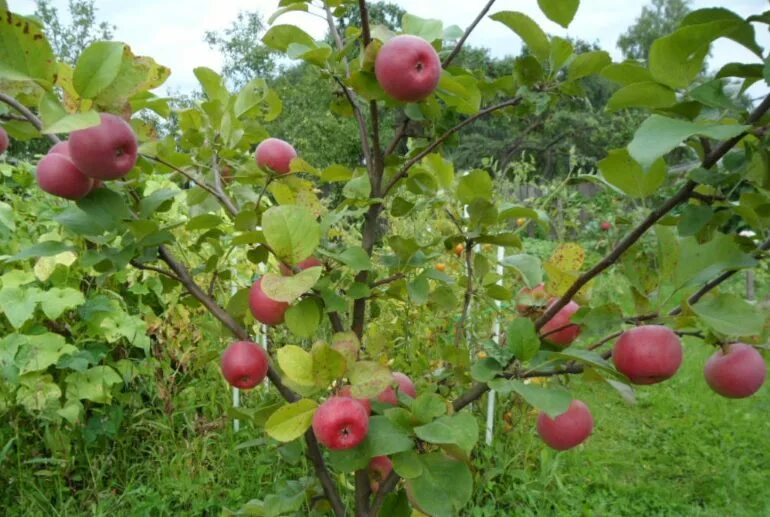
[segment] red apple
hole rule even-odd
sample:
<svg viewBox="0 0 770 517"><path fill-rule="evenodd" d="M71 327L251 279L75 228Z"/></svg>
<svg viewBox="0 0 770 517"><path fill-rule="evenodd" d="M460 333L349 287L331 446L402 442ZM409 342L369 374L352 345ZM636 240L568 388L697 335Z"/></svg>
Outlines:
<svg viewBox="0 0 770 517"><path fill-rule="evenodd" d="M0 125L0 155L6 152L10 144L9 136L4 128Z"/></svg>
<svg viewBox="0 0 770 517"><path fill-rule="evenodd" d="M767 372L765 363L759 352L754 348L746 344L737 342L726 346L726 352L721 348L710 357L705 367L704 373L707 383L716 393L729 398L744 398L752 395L759 390L765 380Z"/></svg>
<svg viewBox="0 0 770 517"><path fill-rule="evenodd" d="M398 385L398 390L403 393L413 398L416 398L416 390L414 384L410 378L401 372L393 372L392 376L394 380ZM392 386L390 386L378 395L377 400L383 403L394 405L398 405L398 400L396 392Z"/></svg>
<svg viewBox="0 0 770 517"><path fill-rule="evenodd" d="M53 146L48 152L48 154L60 154L71 158L70 154L68 141L61 141ZM92 191L103 186L103 182L101 180L95 179L92 184L91 191Z"/></svg>
<svg viewBox="0 0 770 517"><path fill-rule="evenodd" d="M255 282L250 290L249 301L250 308L252 313L257 320L266 325L277 325L283 323L285 313L289 307L289 303L274 300L268 297L261 288L261 278Z"/></svg>
<svg viewBox="0 0 770 517"><path fill-rule="evenodd" d="M102 113L100 125L76 131L70 135L69 144L69 151L75 165L86 175L93 178L104 180L113 180L124 176L135 166L137 159L138 143L136 135L130 125L120 117L107 113Z"/></svg>
<svg viewBox="0 0 770 517"><path fill-rule="evenodd" d="M681 364L683 356L682 346L678 337L674 332L666 327L658 325L648 325L637 327L624 332L615 344L612 355L617 370L626 375L633 383L643 385L654 384L671 378L677 371Z"/></svg>
<svg viewBox="0 0 770 517"><path fill-rule="evenodd" d="M517 296L517 298L521 299L521 303L517 304L517 311L522 315L527 314L532 306L544 304L547 297L547 294L545 290L545 284L541 283L532 288L525 287L520 290Z"/></svg>
<svg viewBox="0 0 770 517"><path fill-rule="evenodd" d="M302 270L308 269L312 267L322 267L323 263L318 259L314 257L310 257L296 264L296 267ZM292 270L288 267L282 263L279 263L279 267L280 271L283 276L292 276L293 274Z"/></svg>
<svg viewBox="0 0 770 517"><path fill-rule="evenodd" d="M352 389L350 385L346 385L339 391L338 396L350 398L357 401L363 406L367 413L367 414L371 414L371 401L368 399L355 398L352 394Z"/></svg>
<svg viewBox="0 0 770 517"><path fill-rule="evenodd" d="M607 231L611 230L612 226L612 224L611 223L607 221L603 221L600 225L601 230L606 231Z"/></svg>
<svg viewBox="0 0 770 517"><path fill-rule="evenodd" d="M48 154L38 162L36 174L37 181L41 189L50 194L70 200L78 200L86 196L91 191L93 183L92 179L82 174L68 156L56 153L58 154Z"/></svg>
<svg viewBox="0 0 770 517"><path fill-rule="evenodd" d="M221 367L223 375L230 385L240 389L250 389L261 383L267 375L269 359L264 349L256 343L245 341L237 341L228 346L221 358Z"/></svg>
<svg viewBox="0 0 770 517"><path fill-rule="evenodd" d="M540 331L546 341L561 348L565 348L571 345L579 335L581 331L580 325L571 324L571 317L581 308L576 302L571 301L557 312L554 317L543 326ZM549 303L548 308L557 301L554 300Z"/></svg>
<svg viewBox="0 0 770 517"><path fill-rule="evenodd" d="M372 458L368 466L368 470L370 478L370 484L371 490L374 494L379 491L380 484L389 476L392 471L393 467L392 461L386 456L378 456L373 458Z"/></svg>
<svg viewBox="0 0 770 517"><path fill-rule="evenodd" d="M256 149L256 161L260 168L268 168L280 174L286 174L290 172L290 165L293 158L297 157L297 153L293 146L285 141L275 138L268 138L260 143Z"/></svg>
<svg viewBox="0 0 770 517"><path fill-rule="evenodd" d="M312 426L315 435L320 443L333 450L343 450L355 447L365 439L369 429L369 416L362 405L352 398L344 397L332 397L318 407L313 417Z"/></svg>
<svg viewBox="0 0 770 517"><path fill-rule="evenodd" d="M411 35L401 35L393 38L383 45L378 54L375 61L375 74L379 83L385 92L393 98L403 102L418 102L428 97L436 88L439 82L442 70L441 62L434 48L425 40L419 37Z"/></svg>
<svg viewBox="0 0 770 517"><path fill-rule="evenodd" d="M582 401L575 399L571 403L567 411L553 419L545 413L540 413L537 420L537 431L545 443L552 448L560 451L572 448L582 443L591 435L593 428L593 420L590 410Z"/></svg>

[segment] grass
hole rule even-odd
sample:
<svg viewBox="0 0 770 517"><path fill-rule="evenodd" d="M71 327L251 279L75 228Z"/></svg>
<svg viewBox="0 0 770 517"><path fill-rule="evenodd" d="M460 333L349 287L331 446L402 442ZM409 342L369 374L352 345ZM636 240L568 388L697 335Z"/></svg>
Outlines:
<svg viewBox="0 0 770 517"><path fill-rule="evenodd" d="M511 399L500 400L494 446L478 446L474 499L467 509L466 515L573 515L577 516L624 515L760 516L770 514L766 483L770 476L770 450L766 438L770 429L770 391L766 388L748 400L726 400L707 389L701 371L710 349L695 340L686 344L685 364L675 378L663 384L637 389L637 405L628 405L605 383L573 382L574 393L591 407L596 423L595 433L584 446L560 454L545 448L534 433L534 413ZM55 437L19 432L19 450L39 452L21 457L10 451L0 464L0 504L6 515L219 515L224 506L235 510L252 498L261 498L281 487L282 480L297 478L309 472L298 450L291 448L278 449L256 428L233 433L229 421L211 422L204 426L180 413L168 421L145 414L127 417L117 439L98 441L80 454L70 446L68 468L59 467L44 455L40 438L50 446ZM13 424L0 429L1 446L14 438ZM223 393L212 413L225 412L227 393Z"/></svg>

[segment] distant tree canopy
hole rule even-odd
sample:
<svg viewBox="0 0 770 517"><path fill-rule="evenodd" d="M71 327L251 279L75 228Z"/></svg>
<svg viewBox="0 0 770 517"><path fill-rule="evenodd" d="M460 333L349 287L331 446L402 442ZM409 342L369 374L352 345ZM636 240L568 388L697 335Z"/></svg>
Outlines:
<svg viewBox="0 0 770 517"><path fill-rule="evenodd" d="M112 38L115 27L104 21L98 22L96 18L96 8L93 0L68 0L69 24L64 23L60 17L57 9L51 5L51 0L36 0L36 9L34 15L42 21L46 29L46 36L51 43L55 52L62 60L69 64L74 64L83 49L93 42L99 40Z"/></svg>
<svg viewBox="0 0 770 517"><path fill-rule="evenodd" d="M650 47L655 39L670 33L678 26L681 21L690 11L690 0L652 0L651 5L643 7L641 13L634 23L618 40L618 46L622 51L625 58L643 60L647 59Z"/></svg>

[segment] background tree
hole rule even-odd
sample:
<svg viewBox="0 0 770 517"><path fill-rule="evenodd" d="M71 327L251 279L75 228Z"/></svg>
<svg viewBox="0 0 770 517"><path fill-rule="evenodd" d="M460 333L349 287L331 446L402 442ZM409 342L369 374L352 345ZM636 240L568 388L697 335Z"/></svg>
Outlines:
<svg viewBox="0 0 770 517"><path fill-rule="evenodd" d="M112 38L115 26L105 21L97 21L97 9L94 0L68 0L67 7L69 22L64 22L58 10L52 5L50 0L36 0L36 9L34 14L41 20L46 28L46 33L57 55L61 57L61 60L69 64L74 64L83 49L98 40L108 40Z"/></svg>
<svg viewBox="0 0 770 517"><path fill-rule="evenodd" d="M652 0L651 5L645 5L636 21L619 38L617 43L626 58L630 59L647 60L650 47L655 39L670 33L678 26L680 22L690 11L690 0Z"/></svg>

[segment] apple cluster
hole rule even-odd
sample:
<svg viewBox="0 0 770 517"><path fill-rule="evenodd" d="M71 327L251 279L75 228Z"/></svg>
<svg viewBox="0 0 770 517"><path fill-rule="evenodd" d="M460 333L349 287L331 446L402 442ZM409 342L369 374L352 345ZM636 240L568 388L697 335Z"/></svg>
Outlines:
<svg viewBox="0 0 770 517"><path fill-rule="evenodd" d="M123 119L115 115L104 113L100 115L100 125L72 132L69 140L55 144L38 164L36 172L37 181L41 189L50 194L70 200L79 200L102 185L102 181L118 179L126 175L136 165L138 148L137 138L131 126Z"/></svg>
<svg viewBox="0 0 770 517"><path fill-rule="evenodd" d="M645 325L632 328L622 333L612 349L612 359L616 369L636 385L651 385L667 380L675 375L682 363L683 351L679 336L673 330L661 325ZM707 383L713 391L727 398L742 398L750 396L758 391L765 381L767 369L762 356L754 347L743 343L733 343L722 347L709 359L705 367L704 374ZM592 433L594 422L590 411L586 404L578 400L573 400L566 412L553 419L543 412L538 416L537 431L545 443L556 450L567 450L585 441ZM562 349L570 346L580 334L580 326L572 322L572 317L581 307L575 302L570 300L541 330L541 338L548 343ZM542 283L533 288L524 288L519 293L518 313L528 315L538 308L549 307L557 301L554 297L550 299Z"/></svg>

